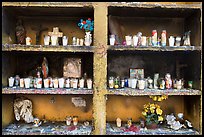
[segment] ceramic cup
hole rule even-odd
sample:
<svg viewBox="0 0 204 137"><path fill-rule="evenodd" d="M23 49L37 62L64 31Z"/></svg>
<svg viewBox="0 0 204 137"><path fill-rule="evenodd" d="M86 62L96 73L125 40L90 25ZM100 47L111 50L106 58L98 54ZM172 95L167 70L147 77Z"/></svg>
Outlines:
<svg viewBox="0 0 204 137"><path fill-rule="evenodd" d="M26 88L30 88L30 78L26 78L24 79L25 87Z"/></svg>
<svg viewBox="0 0 204 137"><path fill-rule="evenodd" d="M9 83L9 87L13 87L14 85L14 80L16 80L12 77L11 77L8 79Z"/></svg>

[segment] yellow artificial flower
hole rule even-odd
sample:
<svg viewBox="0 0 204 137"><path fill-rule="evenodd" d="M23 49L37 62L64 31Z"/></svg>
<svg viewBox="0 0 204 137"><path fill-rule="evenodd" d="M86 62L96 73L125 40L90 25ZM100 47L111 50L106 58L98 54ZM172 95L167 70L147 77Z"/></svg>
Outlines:
<svg viewBox="0 0 204 137"><path fill-rule="evenodd" d="M158 100L156 101L162 101L163 100L162 97L158 97Z"/></svg>
<svg viewBox="0 0 204 137"><path fill-rule="evenodd" d="M154 96L153 99L155 101L157 101L157 96Z"/></svg>
<svg viewBox="0 0 204 137"><path fill-rule="evenodd" d="M162 115L162 111L163 112L160 108L157 108L156 111L157 114Z"/></svg>
<svg viewBox="0 0 204 137"><path fill-rule="evenodd" d="M163 117L162 116L158 116L158 121L163 121Z"/></svg>
<svg viewBox="0 0 204 137"><path fill-rule="evenodd" d="M144 109L145 112L148 112L148 109Z"/></svg>
<svg viewBox="0 0 204 137"><path fill-rule="evenodd" d="M147 114L147 113L143 111L142 114L142 115L146 116Z"/></svg>
<svg viewBox="0 0 204 137"><path fill-rule="evenodd" d="M150 109L155 109L155 107L156 109L155 104L150 104Z"/></svg>
<svg viewBox="0 0 204 137"><path fill-rule="evenodd" d="M153 113L156 111L154 109L150 109L150 112Z"/></svg>
<svg viewBox="0 0 204 137"><path fill-rule="evenodd" d="M161 107L157 104L155 104L156 109L157 108L159 108Z"/></svg>

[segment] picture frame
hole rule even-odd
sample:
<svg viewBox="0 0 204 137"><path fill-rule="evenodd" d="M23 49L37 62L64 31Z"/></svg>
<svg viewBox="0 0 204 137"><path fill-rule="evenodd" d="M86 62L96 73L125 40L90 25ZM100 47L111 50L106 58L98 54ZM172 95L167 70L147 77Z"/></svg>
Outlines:
<svg viewBox="0 0 204 137"><path fill-rule="evenodd" d="M82 77L82 73L81 70L82 72L81 67L82 69L81 64L81 58L65 58L64 60L63 73L63 77L79 78Z"/></svg>
<svg viewBox="0 0 204 137"><path fill-rule="evenodd" d="M130 68L129 70L130 78L132 78L143 79L144 77L144 69L142 68Z"/></svg>

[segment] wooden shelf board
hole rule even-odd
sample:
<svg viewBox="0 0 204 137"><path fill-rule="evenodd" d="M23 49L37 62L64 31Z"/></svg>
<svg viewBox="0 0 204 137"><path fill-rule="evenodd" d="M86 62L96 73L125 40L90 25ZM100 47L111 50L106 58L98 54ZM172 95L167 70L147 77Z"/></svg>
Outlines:
<svg viewBox="0 0 204 137"><path fill-rule="evenodd" d="M27 45L11 44L2 44L2 51L41 51L58 52L94 52L94 46L85 46L71 45L63 46L61 45L57 46L47 45L49 46L41 45Z"/></svg>
<svg viewBox="0 0 204 137"><path fill-rule="evenodd" d="M107 94L108 95L115 95L132 96L137 96L154 95L200 95L203 93L199 90L191 89L183 89L179 90L175 89L164 90L158 89L146 89L142 90L136 89L126 88L122 88L120 89L108 89Z"/></svg>
<svg viewBox="0 0 204 137"><path fill-rule="evenodd" d="M168 46L162 47L142 46L137 47L129 46L118 45L110 46L109 44L108 49L110 51L135 51L139 50L148 51L201 51L202 47L201 49L201 46L186 46L172 47Z"/></svg>
<svg viewBox="0 0 204 137"><path fill-rule="evenodd" d="M93 90L91 89L78 89L68 88L70 89L64 88L45 88L37 89L31 88L27 89L23 88L3 88L2 90L2 94L83 94L81 95L86 94L93 94Z"/></svg>

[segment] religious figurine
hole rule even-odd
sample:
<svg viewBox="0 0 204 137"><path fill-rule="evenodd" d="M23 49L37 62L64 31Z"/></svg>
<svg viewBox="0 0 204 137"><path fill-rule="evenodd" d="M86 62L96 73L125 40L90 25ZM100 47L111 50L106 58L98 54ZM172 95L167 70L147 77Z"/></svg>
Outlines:
<svg viewBox="0 0 204 137"><path fill-rule="evenodd" d="M192 31L188 31L187 33L186 31L183 37L184 43L183 41L183 46L190 46L191 45L190 42L190 32Z"/></svg>
<svg viewBox="0 0 204 137"><path fill-rule="evenodd" d="M48 76L49 69L48 68L48 62L45 56L43 59L42 66L42 70L43 78L47 78Z"/></svg>
<svg viewBox="0 0 204 137"><path fill-rule="evenodd" d="M32 30L36 31L36 45L40 45L40 42L39 44L40 40L40 36L42 31L45 31L49 29L47 28L43 28L41 24L35 27L32 27Z"/></svg>
<svg viewBox="0 0 204 137"><path fill-rule="evenodd" d="M171 89L172 87L172 81L171 76L168 72L165 76L165 79L166 89Z"/></svg>
<svg viewBox="0 0 204 137"><path fill-rule="evenodd" d="M118 119L117 117L116 122L117 127L121 127L121 121L122 121L119 117Z"/></svg>
<svg viewBox="0 0 204 137"><path fill-rule="evenodd" d="M18 97L20 98L16 98L14 101L14 114L17 121L21 121L19 120L22 119L27 123L33 122L34 119L32 113L32 104L31 100L28 99L24 97Z"/></svg>
<svg viewBox="0 0 204 137"><path fill-rule="evenodd" d="M61 32L59 32L59 28L58 27L54 27L53 30L53 32L48 32L48 34L51 38L51 45L56 45L54 46L58 45L58 37L63 37L63 33Z"/></svg>
<svg viewBox="0 0 204 137"><path fill-rule="evenodd" d="M128 118L127 124L128 128L130 128L132 124L132 118Z"/></svg>
<svg viewBox="0 0 204 137"><path fill-rule="evenodd" d="M19 19L17 22L16 26L16 30L17 44L25 44L26 42L26 31L22 23L22 20Z"/></svg>

